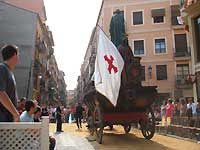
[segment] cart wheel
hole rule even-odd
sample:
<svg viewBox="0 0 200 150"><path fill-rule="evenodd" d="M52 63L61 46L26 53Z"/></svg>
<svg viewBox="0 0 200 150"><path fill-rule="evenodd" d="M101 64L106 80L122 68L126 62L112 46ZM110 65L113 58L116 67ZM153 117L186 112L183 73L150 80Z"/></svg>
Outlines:
<svg viewBox="0 0 200 150"><path fill-rule="evenodd" d="M154 136L155 130L155 117L153 112L151 108L148 108L147 113L148 119L144 121L144 120L140 122L141 128L142 133L145 138L149 140Z"/></svg>
<svg viewBox="0 0 200 150"><path fill-rule="evenodd" d="M94 113L94 126L96 135L96 139L99 144L102 144L103 135L103 131L104 127L103 124L102 115L99 107L96 107Z"/></svg>
<svg viewBox="0 0 200 150"><path fill-rule="evenodd" d="M131 129L131 124L127 125L124 125L124 130L127 135L130 131Z"/></svg>

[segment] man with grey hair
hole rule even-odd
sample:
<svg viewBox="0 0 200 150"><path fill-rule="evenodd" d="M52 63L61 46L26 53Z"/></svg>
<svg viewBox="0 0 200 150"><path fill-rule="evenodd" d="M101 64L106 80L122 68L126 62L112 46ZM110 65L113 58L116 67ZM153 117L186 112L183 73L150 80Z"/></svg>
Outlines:
<svg viewBox="0 0 200 150"><path fill-rule="evenodd" d="M14 122L12 121L18 122L20 118L19 112L16 110L17 102L18 98L16 88L16 84L13 72L12 72L15 68L18 62L19 58L19 52L18 48L14 45L7 45L3 47L1 53L2 53L3 61L5 62L1 63L0 64L0 122Z"/></svg>

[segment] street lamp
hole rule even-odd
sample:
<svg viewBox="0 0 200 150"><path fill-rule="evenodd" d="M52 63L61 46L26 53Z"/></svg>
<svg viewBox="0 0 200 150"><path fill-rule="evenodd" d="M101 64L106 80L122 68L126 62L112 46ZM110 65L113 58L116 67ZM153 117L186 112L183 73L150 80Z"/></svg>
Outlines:
<svg viewBox="0 0 200 150"><path fill-rule="evenodd" d="M149 77L151 80L152 76L152 69L151 65L149 65L148 70Z"/></svg>

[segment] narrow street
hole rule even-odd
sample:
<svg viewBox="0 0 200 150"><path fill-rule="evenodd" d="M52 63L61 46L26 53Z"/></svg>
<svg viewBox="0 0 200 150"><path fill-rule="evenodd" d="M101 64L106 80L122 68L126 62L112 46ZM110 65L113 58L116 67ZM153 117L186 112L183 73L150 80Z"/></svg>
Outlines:
<svg viewBox="0 0 200 150"><path fill-rule="evenodd" d="M99 144L95 141L91 143L95 150L196 150L200 149L200 144L199 144L192 142L169 137L155 134L152 140L145 140L139 130L133 129L132 130L129 134L125 135L124 132L123 128L120 126L114 126L113 132L108 129L105 129L103 140L103 144ZM85 127L85 125L84 124L83 129L77 130L76 123L71 123L73 124L63 124L63 127L64 133L60 133L62 134L60 135L68 133L75 136L80 137L86 137L90 136L88 131ZM50 133L54 133L56 129L56 124L50 124Z"/></svg>

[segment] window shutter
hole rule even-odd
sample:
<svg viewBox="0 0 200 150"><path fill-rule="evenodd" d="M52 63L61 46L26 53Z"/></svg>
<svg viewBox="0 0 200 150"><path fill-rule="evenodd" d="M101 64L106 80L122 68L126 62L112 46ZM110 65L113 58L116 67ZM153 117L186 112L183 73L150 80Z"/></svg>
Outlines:
<svg viewBox="0 0 200 150"><path fill-rule="evenodd" d="M154 17L165 16L165 9L154 9L150 12L152 12L152 17Z"/></svg>
<svg viewBox="0 0 200 150"><path fill-rule="evenodd" d="M180 12L180 6L178 5L172 5L171 8L171 16L180 16L181 15Z"/></svg>
<svg viewBox="0 0 200 150"><path fill-rule="evenodd" d="M187 43L186 34L176 34L175 37L175 46L176 52L186 52L187 50Z"/></svg>
<svg viewBox="0 0 200 150"><path fill-rule="evenodd" d="M179 25L177 18L177 16L181 16L180 11L180 6L178 5L174 5L172 6L171 7L171 14L172 18L171 16L172 25Z"/></svg>
<svg viewBox="0 0 200 150"><path fill-rule="evenodd" d="M165 65L157 65L156 68L157 80L167 80L167 66Z"/></svg>

